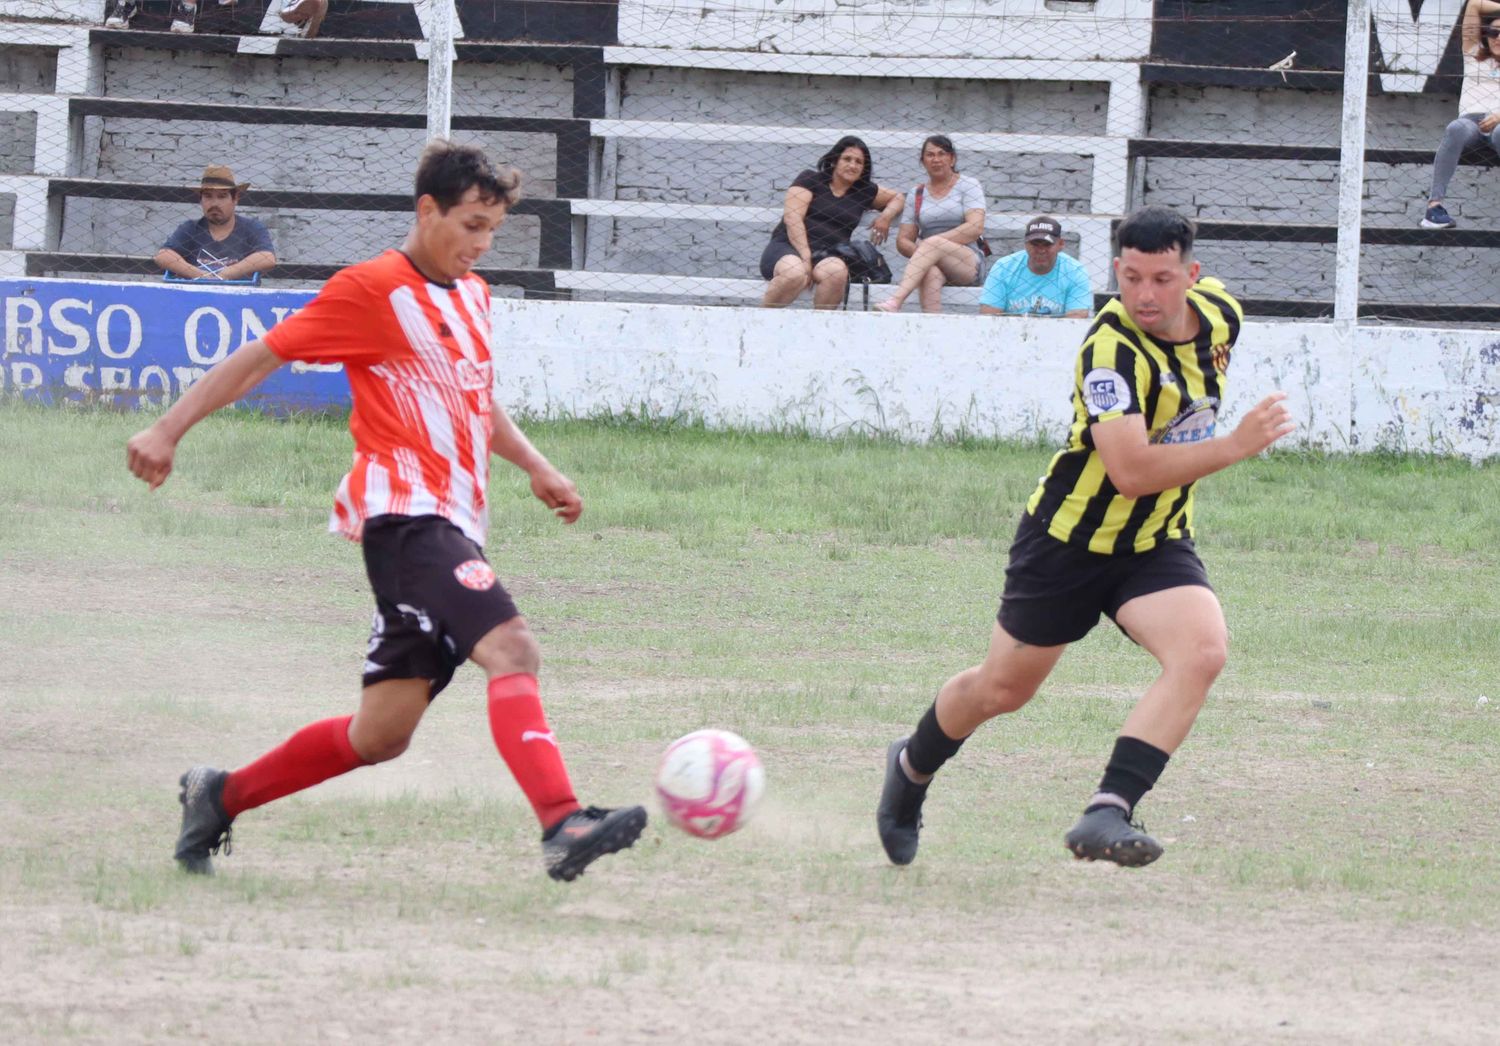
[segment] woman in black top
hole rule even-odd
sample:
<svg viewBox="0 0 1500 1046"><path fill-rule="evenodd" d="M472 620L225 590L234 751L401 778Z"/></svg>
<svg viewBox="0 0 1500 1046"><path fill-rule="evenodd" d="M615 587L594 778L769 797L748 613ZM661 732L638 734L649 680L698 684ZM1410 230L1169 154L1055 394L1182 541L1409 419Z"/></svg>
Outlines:
<svg viewBox="0 0 1500 1046"><path fill-rule="evenodd" d="M814 308L833 309L841 305L849 270L841 259L826 254L839 244L848 242L866 210L882 211L870 229L870 240L877 245L886 239L891 225L903 211L904 195L874 184L869 149L858 137L844 136L819 160L817 170L803 170L786 192L782 222L778 224L762 256L760 266L763 278L769 281L762 305L777 308L793 302L807 287L814 287Z"/></svg>

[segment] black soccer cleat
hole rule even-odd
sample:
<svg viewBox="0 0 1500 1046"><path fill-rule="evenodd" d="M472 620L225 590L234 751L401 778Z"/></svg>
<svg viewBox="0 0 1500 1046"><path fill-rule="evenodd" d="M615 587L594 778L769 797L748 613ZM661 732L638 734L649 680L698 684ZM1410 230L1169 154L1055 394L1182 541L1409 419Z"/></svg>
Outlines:
<svg viewBox="0 0 1500 1046"><path fill-rule="evenodd" d="M900 756L909 739L903 738L893 742L888 749L884 782L877 813L877 828L883 846L890 860L897 865L907 865L913 861L917 853L919 832L922 826L921 810L929 785L912 783L900 766Z"/></svg>
<svg viewBox="0 0 1500 1046"><path fill-rule="evenodd" d="M179 780L181 788L179 800L183 808L181 829L174 856L186 872L212 876L213 868L210 855L220 851L227 856L232 852L231 819L224 813L221 797L228 772L205 766L197 766L184 773Z"/></svg>
<svg viewBox="0 0 1500 1046"><path fill-rule="evenodd" d="M638 806L611 809L591 806L576 811L555 824L544 834L542 844L544 860L549 876L556 880L570 882L580 876L591 863L603 856L631 847L641 834L648 820L644 807Z"/></svg>
<svg viewBox="0 0 1500 1046"><path fill-rule="evenodd" d="M1151 863L1162 855L1163 847L1144 831L1144 825L1132 824L1124 810L1116 806L1102 806L1084 814L1065 836L1065 845L1078 860L1105 860L1127 867L1140 867Z"/></svg>

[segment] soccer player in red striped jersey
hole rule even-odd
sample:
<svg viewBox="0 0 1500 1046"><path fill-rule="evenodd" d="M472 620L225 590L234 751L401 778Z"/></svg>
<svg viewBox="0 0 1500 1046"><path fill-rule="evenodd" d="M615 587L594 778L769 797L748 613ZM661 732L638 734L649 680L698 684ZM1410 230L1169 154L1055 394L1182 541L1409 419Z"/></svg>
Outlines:
<svg viewBox="0 0 1500 1046"><path fill-rule="evenodd" d="M570 882L598 857L632 846L647 822L643 807L581 808L539 699L539 645L484 556L488 459L492 453L527 472L533 493L565 523L575 522L584 507L574 484L536 449L493 397L489 287L472 270L519 197L519 173L492 165L481 150L438 141L429 145L419 163L415 184L415 221L402 247L338 272L306 307L216 365L155 423L130 439L127 450L128 468L154 490L169 476L179 440L203 417L242 398L277 368L290 361L342 364L351 384L354 463L337 490L330 528L361 544L376 607L357 712L309 724L248 765L233 771L194 766L180 778L183 819L175 857L189 872L212 874L211 853L230 851L230 826L241 813L360 767L392 759L403 753L428 706L466 659L485 670L493 740L541 822L544 862L551 877Z"/></svg>

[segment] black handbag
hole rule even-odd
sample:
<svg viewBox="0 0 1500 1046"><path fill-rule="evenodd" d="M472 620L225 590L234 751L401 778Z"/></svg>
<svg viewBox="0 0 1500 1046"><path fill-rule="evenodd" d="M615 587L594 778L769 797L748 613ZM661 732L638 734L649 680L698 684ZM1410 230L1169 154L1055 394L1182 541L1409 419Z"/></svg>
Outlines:
<svg viewBox="0 0 1500 1046"><path fill-rule="evenodd" d="M869 240L862 240L839 243L825 251L816 252L813 256L814 264L826 257L836 257L845 262L851 283L859 282L875 284L890 284L893 280L893 274L881 251Z"/></svg>

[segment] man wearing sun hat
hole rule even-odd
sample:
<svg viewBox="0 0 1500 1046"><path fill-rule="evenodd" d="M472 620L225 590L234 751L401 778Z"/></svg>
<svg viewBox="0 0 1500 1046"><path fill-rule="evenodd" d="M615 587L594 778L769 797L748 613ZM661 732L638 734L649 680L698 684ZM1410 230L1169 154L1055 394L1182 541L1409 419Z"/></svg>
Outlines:
<svg viewBox="0 0 1500 1046"><path fill-rule="evenodd" d="M178 277L193 279L239 280L270 269L277 263L268 229L256 219L235 215L237 203L249 186L249 182L237 182L231 169L223 165L208 165L198 185L188 187L199 193L203 217L181 223L155 256L155 263Z"/></svg>
<svg viewBox="0 0 1500 1046"><path fill-rule="evenodd" d="M1063 252L1062 224L1050 216L1036 216L1026 224L1024 248L995 262L986 278L980 298L980 312L989 315L1021 315L1087 317L1092 309L1092 294L1087 272L1077 260Z"/></svg>

